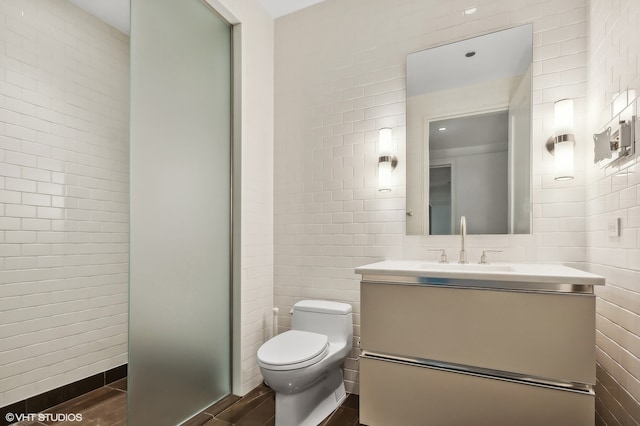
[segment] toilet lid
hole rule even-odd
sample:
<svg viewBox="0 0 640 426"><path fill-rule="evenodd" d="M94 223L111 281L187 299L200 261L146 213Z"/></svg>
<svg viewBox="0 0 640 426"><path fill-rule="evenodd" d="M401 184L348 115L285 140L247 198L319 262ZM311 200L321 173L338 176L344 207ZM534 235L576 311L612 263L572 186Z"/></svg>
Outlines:
<svg viewBox="0 0 640 426"><path fill-rule="evenodd" d="M275 369L282 369L301 368L316 363L325 356L328 351L328 337L325 335L311 332L296 330L289 330L270 339L259 348L257 355L259 363L263 364L267 367Z"/></svg>

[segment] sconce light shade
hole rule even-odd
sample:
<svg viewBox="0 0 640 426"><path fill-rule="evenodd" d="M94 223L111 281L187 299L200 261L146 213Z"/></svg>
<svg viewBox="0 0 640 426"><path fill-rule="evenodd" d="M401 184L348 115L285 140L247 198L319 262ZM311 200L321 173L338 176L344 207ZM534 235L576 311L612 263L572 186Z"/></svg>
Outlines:
<svg viewBox="0 0 640 426"><path fill-rule="evenodd" d="M573 99L564 99L554 103L554 136L547 141L547 150L555 156L554 162L555 164L555 176L554 180L560 181L565 180L570 180L574 178L574 149L575 143L573 131L574 122Z"/></svg>
<svg viewBox="0 0 640 426"><path fill-rule="evenodd" d="M554 105L555 133L556 136L562 135L573 134L574 113L573 112L573 99L564 99L556 102Z"/></svg>
<svg viewBox="0 0 640 426"><path fill-rule="evenodd" d="M378 166L378 190L381 192L387 192L391 191L392 181L392 176L391 174L393 170L392 165L390 161L379 161Z"/></svg>
<svg viewBox="0 0 640 426"><path fill-rule="evenodd" d="M574 178L574 140L560 140L556 139L554 150L555 162L555 173L556 177L554 179L558 181L566 180L570 180Z"/></svg>
<svg viewBox="0 0 640 426"><path fill-rule="evenodd" d="M393 171L397 165L397 159L393 153L394 149L393 150L392 132L391 128L383 128L379 130L378 147L378 190L381 192L390 192L393 185Z"/></svg>
<svg viewBox="0 0 640 426"><path fill-rule="evenodd" d="M392 128L380 128L379 131L379 142L378 149L379 155L383 156L392 154Z"/></svg>

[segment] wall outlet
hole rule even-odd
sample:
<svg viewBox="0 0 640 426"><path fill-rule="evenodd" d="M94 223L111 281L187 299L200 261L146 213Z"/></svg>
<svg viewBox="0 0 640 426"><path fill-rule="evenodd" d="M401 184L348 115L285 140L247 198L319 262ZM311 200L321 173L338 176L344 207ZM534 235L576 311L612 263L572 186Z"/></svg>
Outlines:
<svg viewBox="0 0 640 426"><path fill-rule="evenodd" d="M610 218L608 221L608 225L607 227L608 231L608 235L611 237L619 237L620 235L620 225L621 219L618 217L614 218Z"/></svg>

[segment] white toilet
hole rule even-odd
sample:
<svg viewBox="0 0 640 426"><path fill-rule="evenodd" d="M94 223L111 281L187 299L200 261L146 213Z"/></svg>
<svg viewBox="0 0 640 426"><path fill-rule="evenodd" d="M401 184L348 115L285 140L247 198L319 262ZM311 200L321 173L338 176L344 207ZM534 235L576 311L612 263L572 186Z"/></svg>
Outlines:
<svg viewBox="0 0 640 426"><path fill-rule="evenodd" d="M318 300L303 300L293 305L292 329L272 338L261 346L257 353L258 363L266 383L276 392L276 411L275 422L276 426L316 426L343 402L346 397L342 371L340 365L351 351L353 334L352 317L352 308L350 304Z"/></svg>

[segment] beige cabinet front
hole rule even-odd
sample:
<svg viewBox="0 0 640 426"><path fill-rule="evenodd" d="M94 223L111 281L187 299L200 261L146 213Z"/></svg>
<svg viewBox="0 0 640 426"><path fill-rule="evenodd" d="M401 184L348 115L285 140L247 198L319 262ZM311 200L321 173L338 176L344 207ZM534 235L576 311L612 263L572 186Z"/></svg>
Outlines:
<svg viewBox="0 0 640 426"><path fill-rule="evenodd" d="M360 398L360 423L371 426L535 426L585 426L594 424L594 394L561 390L462 373L379 360L360 358L361 393Z"/></svg>
<svg viewBox="0 0 640 426"><path fill-rule="evenodd" d="M363 282L361 286L361 348L370 352L439 361L467 366L510 372L551 381L595 384L595 299L592 294L561 294L446 287L373 283ZM361 372L362 381L367 380L365 373Z"/></svg>

